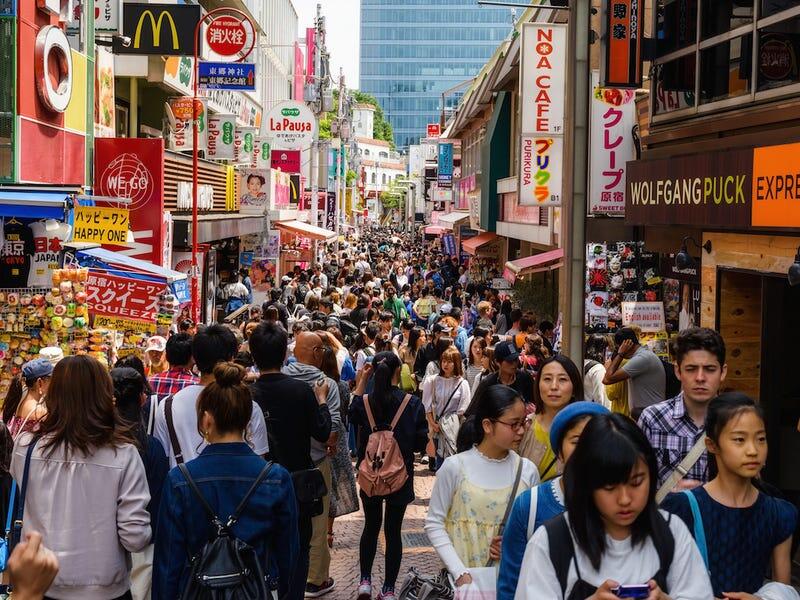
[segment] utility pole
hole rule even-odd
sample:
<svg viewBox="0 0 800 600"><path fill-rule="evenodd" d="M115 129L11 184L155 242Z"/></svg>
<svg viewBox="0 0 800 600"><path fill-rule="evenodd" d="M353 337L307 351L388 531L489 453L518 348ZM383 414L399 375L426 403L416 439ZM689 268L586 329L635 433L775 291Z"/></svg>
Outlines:
<svg viewBox="0 0 800 600"><path fill-rule="evenodd" d="M344 149L345 120L344 117L344 96L345 92L343 68L340 67L338 105L337 115L338 133L337 163L336 168L335 191L336 195L335 214L335 230L336 236L335 247L336 255L338 258L342 199L343 199L342 188L347 179L342 177L342 172L345 168Z"/></svg>
<svg viewBox="0 0 800 600"><path fill-rule="evenodd" d="M314 48L314 72L316 96L314 104L314 113L318 120L323 111L323 83L321 79L321 44L324 38L324 32L322 31L321 4L317 4L317 12L315 22L316 38ZM319 150L319 126L317 128L311 148L310 173L311 192L310 217L310 225L319 226L318 217L318 174L319 168L318 164Z"/></svg>

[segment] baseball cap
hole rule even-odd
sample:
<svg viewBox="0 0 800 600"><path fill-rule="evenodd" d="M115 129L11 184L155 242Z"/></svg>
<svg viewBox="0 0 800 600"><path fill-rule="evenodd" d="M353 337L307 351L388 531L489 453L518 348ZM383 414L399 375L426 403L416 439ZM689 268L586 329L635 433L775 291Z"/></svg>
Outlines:
<svg viewBox="0 0 800 600"><path fill-rule="evenodd" d="M166 350L166 339L161 336L153 336L148 339L146 347L146 351L157 351L162 352Z"/></svg>
<svg viewBox="0 0 800 600"><path fill-rule="evenodd" d="M609 410L600 404L588 401L578 401L567 405L563 409L558 412L551 425L549 434L551 446L558 455L563 437L566 427L570 421L579 416L592 416L604 414L610 414Z"/></svg>
<svg viewBox="0 0 800 600"><path fill-rule="evenodd" d="M44 358L36 358L24 364L22 368L22 375L25 380L33 380L38 378L51 376L53 371L53 366L50 361Z"/></svg>
<svg viewBox="0 0 800 600"><path fill-rule="evenodd" d="M507 341L506 341L495 344L494 357L497 362L510 361L517 361L520 355L513 342Z"/></svg>
<svg viewBox="0 0 800 600"><path fill-rule="evenodd" d="M64 358L63 350L59 347L55 346L49 346L41 349L39 353L39 358L48 360L54 367L60 360Z"/></svg>
<svg viewBox="0 0 800 600"><path fill-rule="evenodd" d="M441 314L450 314L453 308L452 304L448 303L446 303L441 306L440 311Z"/></svg>

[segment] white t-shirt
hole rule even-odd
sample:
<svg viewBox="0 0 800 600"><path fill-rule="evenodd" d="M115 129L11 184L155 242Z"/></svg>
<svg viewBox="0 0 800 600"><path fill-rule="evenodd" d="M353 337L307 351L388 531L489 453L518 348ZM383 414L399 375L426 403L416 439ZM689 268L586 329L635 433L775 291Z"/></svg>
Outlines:
<svg viewBox="0 0 800 600"><path fill-rule="evenodd" d="M462 416L469 405L471 398L469 383L462 377L453 377L447 378L440 375L435 376L424 380L422 385L423 403L427 412L432 412L438 417L441 413L442 417L455 413Z"/></svg>
<svg viewBox="0 0 800 600"><path fill-rule="evenodd" d="M172 406L173 423L180 448L185 462L196 458L207 445L205 441L198 432L196 405L200 394L205 387L201 385L191 385L174 395ZM254 401L251 418L247 428L245 440L257 455L265 455L269 451L266 426L263 414L258 405ZM161 401L157 411L153 436L160 441L169 459L171 469L177 465L171 443L165 415L165 402Z"/></svg>
<svg viewBox="0 0 800 600"><path fill-rule="evenodd" d="M486 457L474 447L468 451L446 458L442 466L437 472L436 479L429 504L428 514L425 521L425 532L451 575L456 578L468 571L455 549L445 528L445 520L449 512L453 497L459 486L463 474L467 475L469 482L477 486L490 490L497 490L512 486L515 478L519 457L513 450L503 460L494 460ZM517 495L539 483L539 473L535 465L527 459L522 458L523 464Z"/></svg>
<svg viewBox="0 0 800 600"><path fill-rule="evenodd" d="M34 245L34 252L28 277L28 287L52 287L52 272L60 267L61 258L60 254L63 248L63 242L68 239L71 231L71 226L53 219L49 219L45 221L34 222L29 225L33 235Z"/></svg>
<svg viewBox="0 0 800 600"><path fill-rule="evenodd" d="M659 569L659 557L652 540L648 538L643 544L633 548L630 538L623 540L614 540L606 535L606 548L599 570L594 569L587 556L575 545L575 558L570 567L567 579L567 596L577 580L576 561L583 580L590 585L599 586L608 579L631 585L647 583ZM669 523L675 542L674 558L666 578L670 597L677 600L709 600L715 597L699 551L684 522L673 515ZM553 600L562 597L561 589L549 555L548 533L545 527L540 527L528 542L521 567L515 600ZM661 511L664 518L668 518L668 513Z"/></svg>

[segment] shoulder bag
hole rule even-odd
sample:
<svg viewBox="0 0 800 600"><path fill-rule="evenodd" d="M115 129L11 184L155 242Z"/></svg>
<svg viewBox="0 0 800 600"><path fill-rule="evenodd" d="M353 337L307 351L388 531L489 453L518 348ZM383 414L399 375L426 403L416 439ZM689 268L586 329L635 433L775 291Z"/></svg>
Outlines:
<svg viewBox="0 0 800 600"><path fill-rule="evenodd" d="M27 449L23 472L22 483L20 490L19 497L15 508L15 500L17 487L16 480L12 481L12 486L11 490L4 536L0 541L0 572L4 572L7 567L8 559L13 549L20 541L23 522L24 508L31 459L33 451L40 437L34 437ZM12 514L15 518L12 524Z"/></svg>
<svg viewBox="0 0 800 600"><path fill-rule="evenodd" d="M165 418L172 449L177 465L184 464L184 459L174 425L172 407L174 396L171 395L164 399L165 413Z"/></svg>
<svg viewBox="0 0 800 600"><path fill-rule="evenodd" d="M656 494L656 503L660 504L675 487L680 480L684 478L697 462L705 451L706 447L705 443L706 435L704 432L689 452L665 481Z"/></svg>

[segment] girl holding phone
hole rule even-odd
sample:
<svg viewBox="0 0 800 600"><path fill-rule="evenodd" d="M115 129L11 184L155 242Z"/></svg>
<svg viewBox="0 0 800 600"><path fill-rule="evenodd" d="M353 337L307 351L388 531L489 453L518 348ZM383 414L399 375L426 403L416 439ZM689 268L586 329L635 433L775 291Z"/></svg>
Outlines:
<svg viewBox="0 0 800 600"><path fill-rule="evenodd" d="M644 597L627 592L634 588L645 591L647 600L708 600L713 597L709 579L696 546L684 522L658 510L655 501L657 474L655 454L646 437L632 420L617 414L597 415L587 424L565 469L564 487L567 512L546 523L536 531L526 548L515 597L520 600L615 600L619 598Z"/></svg>

